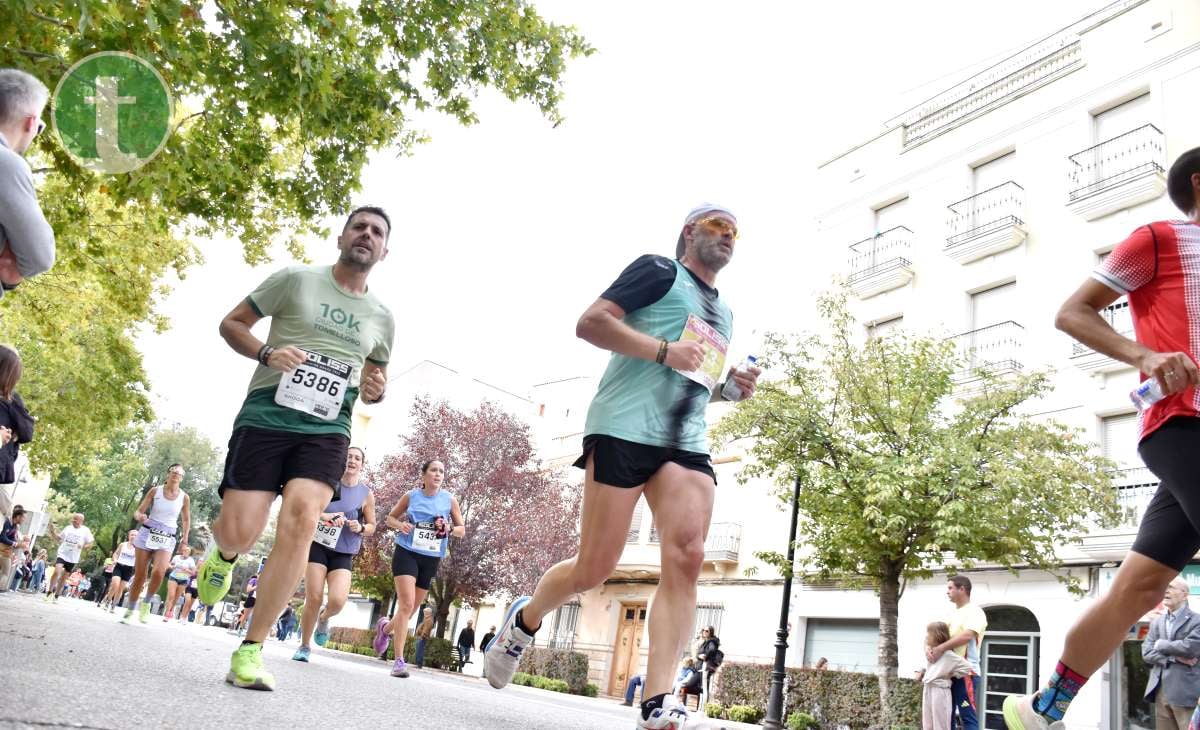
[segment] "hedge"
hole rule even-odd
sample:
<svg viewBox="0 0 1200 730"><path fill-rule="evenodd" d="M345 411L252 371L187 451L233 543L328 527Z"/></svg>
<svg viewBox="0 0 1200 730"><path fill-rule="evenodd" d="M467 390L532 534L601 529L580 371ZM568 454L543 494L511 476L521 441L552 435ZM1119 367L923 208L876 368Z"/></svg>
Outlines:
<svg viewBox="0 0 1200 730"><path fill-rule="evenodd" d="M521 661L521 667L526 673L562 681L566 683L571 694L587 694L589 662L587 654L561 649L530 647L524 650Z"/></svg>
<svg viewBox="0 0 1200 730"><path fill-rule="evenodd" d="M373 647L375 630L343 627L333 627L330 633L330 644L337 644L340 650L367 656L376 656ZM446 639L432 638L427 641L424 658L424 666L439 669L456 669L452 655L453 643ZM404 654L405 662L415 663L416 639L410 634L406 640ZM394 641L388 649L387 658L390 661L394 660Z"/></svg>
<svg viewBox="0 0 1200 730"><path fill-rule="evenodd" d="M555 692L564 693L568 693L568 685L565 681L519 672L515 672L510 683L521 686L528 686L536 688Z"/></svg>
<svg viewBox="0 0 1200 730"><path fill-rule="evenodd" d="M880 727L879 685L877 675L839 671L789 668L787 672L789 679L787 706L788 712L805 712L816 718L819 728L831 730L840 726L861 730ZM728 710L737 705L747 705L765 711L773 667L765 664L742 664L726 660L716 678L712 699ZM912 679L898 678L894 682L884 726L888 728L901 725L920 726L921 685Z"/></svg>

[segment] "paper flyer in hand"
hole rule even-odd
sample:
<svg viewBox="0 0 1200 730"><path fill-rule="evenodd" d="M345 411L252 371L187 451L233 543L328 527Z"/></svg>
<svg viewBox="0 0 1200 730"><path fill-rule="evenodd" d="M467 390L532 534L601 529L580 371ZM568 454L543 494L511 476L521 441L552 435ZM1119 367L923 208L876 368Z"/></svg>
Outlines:
<svg viewBox="0 0 1200 730"><path fill-rule="evenodd" d="M704 386L711 392L720 380L723 373L728 344L728 340L719 332L694 314L690 314L680 338L681 341L698 341L705 349L705 359L697 370L687 372L676 370L682 375Z"/></svg>

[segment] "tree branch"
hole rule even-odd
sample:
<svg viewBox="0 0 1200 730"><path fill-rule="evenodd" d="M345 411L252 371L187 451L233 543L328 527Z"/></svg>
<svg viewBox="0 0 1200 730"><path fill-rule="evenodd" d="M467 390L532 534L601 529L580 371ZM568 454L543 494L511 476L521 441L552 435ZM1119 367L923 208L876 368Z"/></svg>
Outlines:
<svg viewBox="0 0 1200 730"><path fill-rule="evenodd" d="M46 15L33 11L29 11L29 14L36 19L44 21L69 30L74 30L74 28L68 23Z"/></svg>

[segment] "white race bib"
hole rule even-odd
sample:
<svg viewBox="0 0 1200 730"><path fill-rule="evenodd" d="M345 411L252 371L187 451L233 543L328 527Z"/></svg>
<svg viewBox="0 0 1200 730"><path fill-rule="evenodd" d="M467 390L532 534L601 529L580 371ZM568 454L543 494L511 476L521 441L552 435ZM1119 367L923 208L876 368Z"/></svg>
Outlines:
<svg viewBox="0 0 1200 730"><path fill-rule="evenodd" d="M145 541L146 549L150 551L169 550L173 548L174 538L172 535L149 528L147 528L147 535Z"/></svg>
<svg viewBox="0 0 1200 730"><path fill-rule="evenodd" d="M291 373L283 373L275 395L275 403L329 421L335 420L340 412L352 369L352 365L315 352L304 350L308 359Z"/></svg>
<svg viewBox="0 0 1200 730"><path fill-rule="evenodd" d="M340 526L336 526L322 522L318 522L315 532L313 541L327 548L332 549L336 547L342 530L344 525Z"/></svg>
<svg viewBox="0 0 1200 730"><path fill-rule="evenodd" d="M433 553L440 552L442 538L438 537L436 528L433 522L421 522L414 525L412 536L412 544L414 549Z"/></svg>

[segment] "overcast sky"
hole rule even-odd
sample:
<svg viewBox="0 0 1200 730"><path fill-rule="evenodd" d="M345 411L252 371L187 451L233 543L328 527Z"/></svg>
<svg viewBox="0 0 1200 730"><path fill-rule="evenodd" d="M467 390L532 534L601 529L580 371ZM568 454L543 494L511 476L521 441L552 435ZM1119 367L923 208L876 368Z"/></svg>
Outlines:
<svg viewBox="0 0 1200 730"><path fill-rule="evenodd" d="M843 3L542 0L534 3L549 20L576 25L598 52L568 64L562 124L555 130L531 106L484 93L476 107L481 123L469 128L430 114L418 120L432 140L409 157L377 153L365 172L359 202L385 206L394 221L389 258L372 272L370 286L396 313L393 373L427 358L522 394L534 383L601 371L606 356L574 337L574 320L626 265L643 252L670 254L687 210L702 201L721 202L739 215L741 238L734 258L717 283L736 313L731 359L753 352L764 330L802 330L814 315L812 299L845 264L845 249L819 251L811 246L815 212L808 199L816 164L875 133L887 118L1029 43L1106 4L1103 0L1011 0L1001 3L851 1ZM191 271L159 308L173 321L169 333L139 337L159 419L195 426L224 445L253 367L227 348L216 332L220 318L274 269L288 262L282 251L271 264L253 269L243 263L237 241L202 241L206 264ZM310 245L309 256L315 263L333 263L333 240Z"/></svg>

